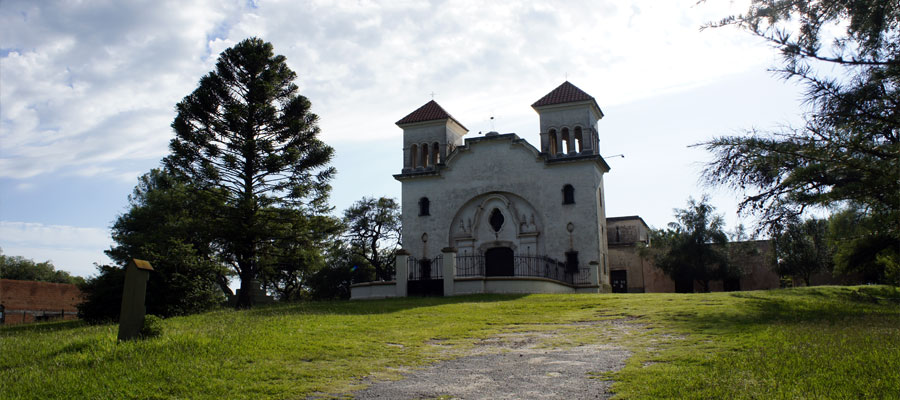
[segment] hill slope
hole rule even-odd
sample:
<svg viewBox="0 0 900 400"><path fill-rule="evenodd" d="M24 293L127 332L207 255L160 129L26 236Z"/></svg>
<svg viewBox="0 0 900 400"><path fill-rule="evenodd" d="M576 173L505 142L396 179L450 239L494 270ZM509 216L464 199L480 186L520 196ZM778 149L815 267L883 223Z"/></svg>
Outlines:
<svg viewBox="0 0 900 400"><path fill-rule="evenodd" d="M614 380L613 390L627 398L690 397L706 398L891 397L900 391L900 289L888 287L823 287L787 290L699 294L552 295L396 299L360 302L322 302L279 305L245 311L222 310L200 315L166 319L162 338L116 343L117 325L87 326L70 322L0 328L0 398L302 398L315 393L349 393L364 378L376 380L398 377L400 370L462 355L483 339L514 332L546 332L544 346L561 348L589 343L616 344L633 354L618 373L584 377ZM586 323L619 318L616 324Z"/></svg>

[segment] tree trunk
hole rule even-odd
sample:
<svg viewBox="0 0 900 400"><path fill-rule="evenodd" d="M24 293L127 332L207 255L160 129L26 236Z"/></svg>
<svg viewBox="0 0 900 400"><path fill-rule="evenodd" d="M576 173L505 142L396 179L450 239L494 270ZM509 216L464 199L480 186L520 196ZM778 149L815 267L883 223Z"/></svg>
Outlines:
<svg viewBox="0 0 900 400"><path fill-rule="evenodd" d="M252 287L253 278L253 274L248 272L240 274L241 283L235 306L236 309L248 309L252 307L252 298L251 293L256 289Z"/></svg>
<svg viewBox="0 0 900 400"><path fill-rule="evenodd" d="M218 274L216 277L216 283L227 297L233 296L234 294L229 285L229 281L227 277L223 274Z"/></svg>

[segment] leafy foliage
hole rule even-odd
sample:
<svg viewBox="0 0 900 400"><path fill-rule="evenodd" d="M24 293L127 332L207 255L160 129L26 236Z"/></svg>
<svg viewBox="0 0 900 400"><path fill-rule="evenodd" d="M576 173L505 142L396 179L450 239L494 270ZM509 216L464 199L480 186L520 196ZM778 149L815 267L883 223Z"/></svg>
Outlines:
<svg viewBox="0 0 900 400"><path fill-rule="evenodd" d="M149 314L144 316L143 324L139 334L142 339L149 339L159 337L163 335L164 329L162 320L163 319L155 315Z"/></svg>
<svg viewBox="0 0 900 400"><path fill-rule="evenodd" d="M346 242L339 241L334 243L328 251L327 266L313 274L308 281L309 293L312 298L317 300L334 299L350 299L350 285L354 283L374 281L375 271L368 261L352 250Z"/></svg>
<svg viewBox="0 0 900 400"><path fill-rule="evenodd" d="M375 271L376 278L382 280L392 280L394 265L395 253L399 247L401 237L400 208L396 200L384 197L378 198L364 197L345 210L344 219L347 229L347 235L352 253L368 262Z"/></svg>
<svg viewBox="0 0 900 400"><path fill-rule="evenodd" d="M281 212L270 212L274 208L287 208L309 215L318 215L328 210L327 201L334 169L328 165L334 150L318 139L318 117L310 111L311 104L307 98L297 94L296 75L287 65L284 56L274 54L272 45L257 38L249 38L226 50L219 56L215 70L202 78L197 89L177 104L177 115L172 125L176 137L169 143L172 154L163 161L167 168L189 178L201 190L220 197L222 208L215 216L215 222L219 227L223 257L240 277L241 287L237 302L238 307L250 307L250 285L262 272L267 255L262 252L271 242L286 239L282 234L291 229L272 229L273 225L283 224Z"/></svg>
<svg viewBox="0 0 900 400"><path fill-rule="evenodd" d="M709 291L709 281L730 278L736 274L729 261L727 242L727 234L723 231L724 221L721 216L714 213L715 209L708 202L708 197L704 196L699 202L689 198L687 209L675 209L677 221L669 224L668 229L651 231L650 246L644 247L641 251L643 257L653 260L655 266L667 274L676 284L676 292L693 291L695 281L699 283L704 292Z"/></svg>
<svg viewBox="0 0 900 400"><path fill-rule="evenodd" d="M900 275L897 266L900 261L900 243L893 237L878 226L881 222L858 208L850 207L831 216L829 223L829 244L832 248L834 253L834 265L835 273L842 274L858 273L864 282L873 283L888 283L900 286Z"/></svg>
<svg viewBox="0 0 900 400"><path fill-rule="evenodd" d="M305 297L308 291L308 281L318 271L326 268L327 258L326 250L337 241L343 229L341 221L331 216L319 215L306 215L294 209L271 209L266 211L274 214L270 226L274 239L262 248L260 276L264 286L277 295L280 300L299 300Z"/></svg>
<svg viewBox="0 0 900 400"><path fill-rule="evenodd" d="M79 318L93 324L117 320L120 312L125 275L124 269L120 267L107 265L97 265L98 274L86 280L80 287L85 299L77 305Z"/></svg>
<svg viewBox="0 0 900 400"><path fill-rule="evenodd" d="M870 236L889 239L881 250L895 248L900 239L900 84L900 3L894 0L754 0L747 13L729 17L711 26L737 26L767 41L780 51L784 61L776 70L783 78L800 81L806 88L805 99L811 110L805 116L805 126L777 132L750 131L749 135L720 137L701 144L717 158L707 166L704 175L709 184L730 186L747 194L741 204L741 210L758 214L764 227L777 231L781 224L801 214L808 207L858 206L862 217L873 221Z"/></svg>
<svg viewBox="0 0 900 400"><path fill-rule="evenodd" d="M828 230L828 221L819 219L809 219L804 221L794 220L787 224L784 229L777 234L775 239L777 264L776 271L782 276L792 276L802 279L809 287L811 276L816 272L832 269L832 251L827 240Z"/></svg>
<svg viewBox="0 0 900 400"><path fill-rule="evenodd" d="M149 312L163 316L183 315L204 311L217 306L224 301L223 291L228 291L227 280L228 269L217 261L215 241L216 226L205 216L213 214L221 206L216 197L195 189L190 184L161 170L154 169L141 177L129 199L130 210L118 217L111 229L115 245L105 252L119 265L127 265L132 258L148 260L154 268L148 280L146 304ZM81 287L88 300L78 309L83 318L92 321L115 320L118 316L124 277L124 268L112 266L98 266L98 276L89 278L87 284Z"/></svg>
<svg viewBox="0 0 900 400"><path fill-rule="evenodd" d="M57 283L79 284L85 282L82 277L69 275L68 271L56 270L51 261L47 261L38 263L30 259L27 259L21 256L9 256L2 254L2 249L0 249L0 279L6 279L32 281L39 281Z"/></svg>

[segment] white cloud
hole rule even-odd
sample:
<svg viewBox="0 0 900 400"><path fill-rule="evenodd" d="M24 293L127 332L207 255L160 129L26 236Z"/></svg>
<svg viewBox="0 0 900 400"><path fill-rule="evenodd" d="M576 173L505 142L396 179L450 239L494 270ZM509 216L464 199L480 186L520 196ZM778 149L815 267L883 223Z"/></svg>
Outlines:
<svg viewBox="0 0 900 400"><path fill-rule="evenodd" d="M68 271L76 275L88 276L94 273L93 263L105 264L111 262L103 252L111 246L112 242L108 229L52 225L36 223L0 221L0 247L5 255L14 256L22 256L39 262L51 260L57 269Z"/></svg>
<svg viewBox="0 0 900 400"><path fill-rule="evenodd" d="M116 162L127 159L154 160L166 155L174 104L193 90L199 77L213 68L217 53L247 36L259 36L271 42L298 73L302 93L311 99L320 118L326 141L379 140L400 135L392 123L428 99L432 90L454 115L476 132L486 124L488 114L502 115L501 121L529 121L534 116L528 105L569 76L571 80L596 96L601 105L622 103L698 85L768 63L770 51L747 37L726 30L698 33L698 26L744 6L709 2L697 6L694 0L646 3L612 1L550 2L530 1L492 2L472 1L443 2L271 2L153 1L29 2L5 1L0 12L0 46L3 50L0 93L0 177L25 179L43 174L59 173L86 176L120 176ZM510 128L532 129L530 123L520 122Z"/></svg>
<svg viewBox="0 0 900 400"><path fill-rule="evenodd" d="M173 106L211 65L208 60L206 35L224 15L209 4L182 4L178 2L98 2L62 2L4 2L0 17L0 45L4 52L0 80L0 177L25 178L59 171L76 175L115 174L112 162L124 159L157 159L165 153Z"/></svg>

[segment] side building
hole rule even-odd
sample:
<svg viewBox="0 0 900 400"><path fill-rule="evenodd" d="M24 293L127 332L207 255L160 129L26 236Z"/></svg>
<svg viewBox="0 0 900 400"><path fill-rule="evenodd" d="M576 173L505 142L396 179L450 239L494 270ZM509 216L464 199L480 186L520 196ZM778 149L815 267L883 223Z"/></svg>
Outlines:
<svg viewBox="0 0 900 400"><path fill-rule="evenodd" d="M652 261L642 258L639 253L640 247L650 244L650 229L640 216L608 217L607 224L609 230L610 278L613 292L622 293L667 292L688 292L701 290L699 285L691 281L677 283L667 275L653 265ZM774 271L775 256L772 241L768 240L729 242L729 255L741 273L739 278L725 281L720 280L710 282L710 291L727 291L773 289L781 286L780 278Z"/></svg>

